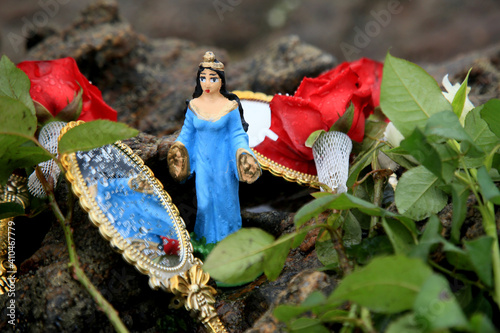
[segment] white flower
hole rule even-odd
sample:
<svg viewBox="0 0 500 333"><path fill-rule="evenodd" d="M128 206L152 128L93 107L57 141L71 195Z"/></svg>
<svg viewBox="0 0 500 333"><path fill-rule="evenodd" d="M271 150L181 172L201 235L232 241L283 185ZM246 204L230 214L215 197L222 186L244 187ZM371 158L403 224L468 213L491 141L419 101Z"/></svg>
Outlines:
<svg viewBox="0 0 500 333"><path fill-rule="evenodd" d="M398 147L400 146L400 142L404 139L404 137L401 133L394 125L391 121L390 123L387 124L384 134L385 140L393 147Z"/></svg>
<svg viewBox="0 0 500 333"><path fill-rule="evenodd" d="M454 98L460 87L460 83L451 84L448 77L448 73L443 77L442 84L446 91L442 92L445 98L452 104ZM471 89L470 87L467 87L466 92L466 100L459 120L462 125L464 125L466 115L475 107L471 102L468 97L468 95Z"/></svg>

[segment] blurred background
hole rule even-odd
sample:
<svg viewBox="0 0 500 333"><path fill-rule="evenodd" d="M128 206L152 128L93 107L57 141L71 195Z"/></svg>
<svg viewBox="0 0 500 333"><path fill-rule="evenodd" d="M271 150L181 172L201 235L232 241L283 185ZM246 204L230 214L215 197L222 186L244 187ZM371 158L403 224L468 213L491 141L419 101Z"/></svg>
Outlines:
<svg viewBox="0 0 500 333"><path fill-rule="evenodd" d="M233 59L242 58L281 36L295 34L302 40L336 56L339 61L352 60L364 56L382 60L389 47L393 54L421 63L436 63L453 57L459 54L481 49L500 41L500 0L357 0L345 1L311 0L191 0L178 1L172 0L118 0L121 16L132 25L134 30L150 38L174 37L192 41L200 45L208 45L226 49ZM35 30L66 29L92 0L0 0L0 51L16 62L24 60L26 39Z"/></svg>

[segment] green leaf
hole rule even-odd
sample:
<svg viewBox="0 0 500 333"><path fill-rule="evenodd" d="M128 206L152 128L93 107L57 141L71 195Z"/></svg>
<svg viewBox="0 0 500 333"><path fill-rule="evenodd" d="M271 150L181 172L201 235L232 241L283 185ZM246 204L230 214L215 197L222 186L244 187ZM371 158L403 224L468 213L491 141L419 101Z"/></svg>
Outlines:
<svg viewBox="0 0 500 333"><path fill-rule="evenodd" d="M467 90L468 78L471 71L471 68L467 73L466 77L459 88L453 99L452 104L453 111L459 119L461 118L464 106L466 101L467 95Z"/></svg>
<svg viewBox="0 0 500 333"><path fill-rule="evenodd" d="M264 253L270 247L274 240L274 237L261 229L252 228L241 229L225 238L212 250L203 266L205 270L215 279L221 282L232 284L246 283L252 281L263 272Z"/></svg>
<svg viewBox="0 0 500 333"><path fill-rule="evenodd" d="M411 135L401 142L401 147L407 151L419 162L441 180L447 183L451 181L454 172L458 165L458 154L453 151L447 144L432 144L428 142L427 138L420 129L416 128Z"/></svg>
<svg viewBox="0 0 500 333"><path fill-rule="evenodd" d="M83 105L83 101L82 97L83 93L83 88L82 90L81 86L79 92L74 96L73 100L60 111L58 113L55 118L56 120L65 122L76 121L79 117L81 113Z"/></svg>
<svg viewBox="0 0 500 333"><path fill-rule="evenodd" d="M323 241L317 240L315 244L316 254L320 262L325 266L329 266L334 265L339 263L338 253L335 249L330 237L326 237Z"/></svg>
<svg viewBox="0 0 500 333"><path fill-rule="evenodd" d="M491 321L487 316L482 313L474 313L470 319L471 332L476 333L498 333L497 329L494 326Z"/></svg>
<svg viewBox="0 0 500 333"><path fill-rule="evenodd" d="M399 212L402 214L415 220L421 220L440 211L447 204L447 196L444 192L437 188L441 183L436 176L428 171L423 165L409 170L403 174L398 183L395 193L395 202Z"/></svg>
<svg viewBox="0 0 500 333"><path fill-rule="evenodd" d="M114 122L107 120L97 120L85 123L84 123L69 130L60 138L58 147L60 155L80 151L84 151L96 148L135 136L139 133L137 130L129 127L122 123Z"/></svg>
<svg viewBox="0 0 500 333"><path fill-rule="evenodd" d="M352 187L357 180L360 173L363 169L370 165L372 161L374 156L374 151L381 145L375 145L368 151L362 151L360 155L358 155L352 165L350 166L348 179L345 185L349 188Z"/></svg>
<svg viewBox="0 0 500 333"><path fill-rule="evenodd" d="M348 107L343 115L339 117L339 118L332 126L329 130L329 132L335 131L340 132L347 134L351 128L353 122L354 112L354 105L351 101Z"/></svg>
<svg viewBox="0 0 500 333"><path fill-rule="evenodd" d="M425 226L425 228L417 246L413 247L409 255L411 257L416 257L421 259L425 261L433 247L437 246L438 244L446 242L440 233L442 226L437 216L432 214L428 220Z"/></svg>
<svg viewBox="0 0 500 333"><path fill-rule="evenodd" d="M466 217L467 205L467 201L470 191L468 188L468 186L462 183L451 183L452 195L453 214L452 218L451 241L455 243L459 243L460 237L461 228Z"/></svg>
<svg viewBox="0 0 500 333"><path fill-rule="evenodd" d="M37 121L35 115L21 102L13 98L5 96L0 96L0 134L14 134L23 135L32 138L37 128Z"/></svg>
<svg viewBox="0 0 500 333"><path fill-rule="evenodd" d="M391 322L387 328L386 333L422 333L422 326L416 321L415 316L413 312L403 315Z"/></svg>
<svg viewBox="0 0 500 333"><path fill-rule="evenodd" d="M488 124L489 128L496 136L500 138L500 117L498 116L500 113L500 99L491 99L483 105L481 112L481 116L484 121Z"/></svg>
<svg viewBox="0 0 500 333"><path fill-rule="evenodd" d="M418 259L413 259L402 256L388 256L390 257L376 258L365 267L352 273L343 279L328 300L342 300L354 302L373 310L371 311L391 314L411 309L422 285L432 273L431 269L423 262Z"/></svg>
<svg viewBox="0 0 500 333"><path fill-rule="evenodd" d="M273 313L274 317L280 321L286 323L288 323L295 318L305 312L310 311L309 307L300 306L292 305L279 305L274 309Z"/></svg>
<svg viewBox="0 0 500 333"><path fill-rule="evenodd" d="M426 123L425 132L426 136L433 135L437 136L441 138L452 139L459 141L468 141L472 142L472 140L462 126L459 121L456 115L452 111L447 110L442 112L437 113L431 116Z"/></svg>
<svg viewBox="0 0 500 333"><path fill-rule="evenodd" d="M326 131L324 130L317 130L310 134L305 144L306 147L312 148L315 142L317 141L321 134L326 133Z"/></svg>
<svg viewBox="0 0 500 333"><path fill-rule="evenodd" d="M360 243L362 238L362 232L361 227L359 222L349 209L346 215L344 221L342 228L344 233L343 234L342 239L345 246L349 246L356 245Z"/></svg>
<svg viewBox="0 0 500 333"><path fill-rule="evenodd" d="M355 260L358 264L363 265L367 264L373 257L393 254L393 248L390 241L386 235L381 235L377 236L363 239L361 243L350 247L346 247L346 252L349 257Z"/></svg>
<svg viewBox="0 0 500 333"><path fill-rule="evenodd" d="M481 118L481 114L484 107L484 104L475 108L468 113L465 120L464 129L475 144L487 153L491 152L494 147L499 144L499 139L490 129L487 122Z"/></svg>
<svg viewBox="0 0 500 333"><path fill-rule="evenodd" d="M415 167L419 164L409 155L409 153L401 147L391 148L389 146L385 146L380 150L385 154L392 160L401 166L406 169L410 169Z"/></svg>
<svg viewBox="0 0 500 333"><path fill-rule="evenodd" d="M18 69L14 63L9 60L4 54L0 60L0 96L5 96L19 101L28 109L33 116L35 115L35 108L29 92L31 84L29 78L22 70Z"/></svg>
<svg viewBox="0 0 500 333"><path fill-rule="evenodd" d="M12 218L16 216L24 215L25 214L24 207L21 205L14 202L2 202L4 203L0 203L0 220L6 219L8 218Z"/></svg>
<svg viewBox="0 0 500 333"><path fill-rule="evenodd" d="M466 116L464 128L476 146L485 153L481 156L469 156L470 154L465 155L465 161L468 168L477 168L484 164L485 154L491 153L497 146L500 142L499 138L490 130L488 124L481 117L481 112L484 106L482 105L471 110ZM461 146L465 146L468 143L464 142ZM462 150L466 151L463 147Z"/></svg>
<svg viewBox="0 0 500 333"><path fill-rule="evenodd" d="M436 81L420 67L407 61L392 56L388 53L385 60L381 86L380 103L382 110L388 117L405 138L412 133L415 127L424 128L426 121L434 114L447 110L452 111L452 106L443 95Z"/></svg>
<svg viewBox="0 0 500 333"><path fill-rule="evenodd" d="M395 254L400 255L404 255L409 253L411 249L416 243L414 236L402 223L396 220L388 218L383 218L382 223L383 227L393 246Z"/></svg>
<svg viewBox="0 0 500 333"><path fill-rule="evenodd" d="M422 324L425 332L433 332L449 328L467 328L468 324L467 320L456 299L449 287L447 280L441 276L434 274L429 276L421 288L420 292L416 298L413 308L416 320Z"/></svg>
<svg viewBox="0 0 500 333"><path fill-rule="evenodd" d="M319 319L323 322L338 322L347 317L348 317L349 313L348 311L335 309L336 310L331 310L323 314Z"/></svg>
<svg viewBox="0 0 500 333"><path fill-rule="evenodd" d="M38 124L44 124L51 120L55 119L54 118L51 113L47 110L45 106L40 103L36 101L33 101L35 108L35 113Z"/></svg>
<svg viewBox="0 0 500 333"><path fill-rule="evenodd" d="M314 217L329 209L344 210L356 208L368 215L381 216L389 216L399 218L399 216L367 201L361 199L347 193L340 194L330 194L314 200L300 208L296 214L294 220L295 226L299 227Z"/></svg>
<svg viewBox="0 0 500 333"><path fill-rule="evenodd" d="M480 237L480 238L465 242L464 243L470 261L476 273L483 283L490 287L492 286L492 252L493 238L489 237Z"/></svg>
<svg viewBox="0 0 500 333"><path fill-rule="evenodd" d="M283 235L271 245L273 247L267 250L264 255L264 272L267 277L270 281L276 280L280 274L283 268L292 244L293 238L288 235Z"/></svg>
<svg viewBox="0 0 500 333"><path fill-rule="evenodd" d="M485 200L490 201L497 205L500 205L500 191L493 182L486 169L483 165L477 171L477 180L479 184L481 190L482 196L483 194Z"/></svg>
<svg viewBox="0 0 500 333"><path fill-rule="evenodd" d="M309 318L300 318L291 323L290 328L291 326L291 332L298 333L329 333L329 330L324 327L319 319Z"/></svg>
<svg viewBox="0 0 500 333"><path fill-rule="evenodd" d="M39 163L52 158L52 156L45 150L40 147L36 146L29 140L23 136L11 134L0 134L0 159L2 162L0 165L0 183L5 184L12 173L15 169L31 167Z"/></svg>

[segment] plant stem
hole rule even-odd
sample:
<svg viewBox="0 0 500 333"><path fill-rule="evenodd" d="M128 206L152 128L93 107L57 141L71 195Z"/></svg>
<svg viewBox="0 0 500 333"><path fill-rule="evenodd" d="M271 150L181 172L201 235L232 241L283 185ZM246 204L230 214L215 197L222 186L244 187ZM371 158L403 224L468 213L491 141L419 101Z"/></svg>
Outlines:
<svg viewBox="0 0 500 333"><path fill-rule="evenodd" d="M373 174L374 184L373 204L380 207L382 202L383 196L383 188L385 180L381 173L379 172ZM379 221L379 217L373 215L370 220L370 224L369 237L375 236L375 228ZM372 163L372 169L379 170L379 165L377 155L374 155Z"/></svg>
<svg viewBox="0 0 500 333"><path fill-rule="evenodd" d="M486 235L493 238L492 253L493 276L494 278L494 299L500 310L500 251L498 238L495 218L494 207L491 202L486 201L486 205L480 206L479 205L479 209L482 215L483 219L483 225Z"/></svg>
<svg viewBox="0 0 500 333"><path fill-rule="evenodd" d="M492 296L500 309L500 250L498 242L497 228L495 219L494 204L484 199L477 191L477 187L478 181L475 176L473 180L473 178L463 159L461 159L462 166L465 172L466 180L473 193L475 196L478 203L478 207L483 219L483 227L487 236L493 237L492 254L492 260L494 283L494 296Z"/></svg>
<svg viewBox="0 0 500 333"><path fill-rule="evenodd" d="M334 247L338 255L339 261L339 265L344 275L349 275L352 270L351 264L350 264L346 254L344 246L343 247L342 237L338 230L327 224L321 225L323 227L328 231Z"/></svg>
<svg viewBox="0 0 500 333"><path fill-rule="evenodd" d="M347 319L352 320L356 319L357 305L358 304L351 304L351 307ZM354 327L353 327L351 323L350 323L346 320L341 330L340 329L340 333L347 333L352 332Z"/></svg>
<svg viewBox="0 0 500 333"><path fill-rule="evenodd" d="M467 284L473 285L479 288L480 289L485 289L485 288L480 282L472 281L470 280L455 274L451 271L441 266L435 262L429 259L428 262L431 266L444 273L451 277L452 277L463 282Z"/></svg>
<svg viewBox="0 0 500 333"><path fill-rule="evenodd" d="M113 307L102 295L92 283L81 268L79 262L70 224L73 213L73 200L70 201L68 212L66 217L65 217L56 201L54 193L45 179L39 167L37 165L36 172L39 179L40 179L49 199L49 204L53 211L63 230L67 245L70 262L69 262L68 266L73 273L74 278L76 278L93 298L98 306L106 315L117 332L128 332L128 330L121 320L117 312Z"/></svg>

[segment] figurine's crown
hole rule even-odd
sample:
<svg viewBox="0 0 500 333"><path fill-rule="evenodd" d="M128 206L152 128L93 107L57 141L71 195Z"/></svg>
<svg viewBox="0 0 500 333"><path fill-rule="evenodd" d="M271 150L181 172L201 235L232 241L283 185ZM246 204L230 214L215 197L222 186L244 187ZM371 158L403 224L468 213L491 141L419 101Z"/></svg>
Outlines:
<svg viewBox="0 0 500 333"><path fill-rule="evenodd" d="M199 66L202 67L209 68L217 70L224 71L224 64L216 59L214 53L210 51L208 51L204 54L203 58L203 62L201 62Z"/></svg>

